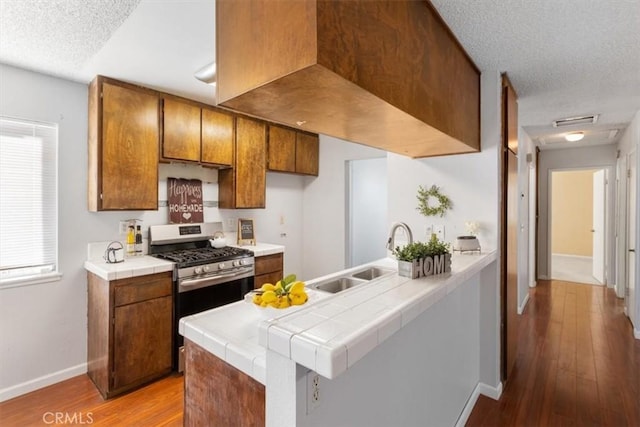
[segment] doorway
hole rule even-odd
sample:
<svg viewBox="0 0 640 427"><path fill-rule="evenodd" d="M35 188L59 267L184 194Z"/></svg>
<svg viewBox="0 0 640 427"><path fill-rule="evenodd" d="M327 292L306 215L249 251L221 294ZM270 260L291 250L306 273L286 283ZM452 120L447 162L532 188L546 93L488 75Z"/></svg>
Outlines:
<svg viewBox="0 0 640 427"><path fill-rule="evenodd" d="M386 257L387 210L387 158L374 158L370 159L352 160L347 162L347 185L346 234L346 264L348 268L359 265Z"/></svg>
<svg viewBox="0 0 640 427"><path fill-rule="evenodd" d="M578 169L576 170L556 170L550 172L550 214L551 224L549 228L550 236L550 269L551 279L596 285L606 285L606 201L607 169Z"/></svg>

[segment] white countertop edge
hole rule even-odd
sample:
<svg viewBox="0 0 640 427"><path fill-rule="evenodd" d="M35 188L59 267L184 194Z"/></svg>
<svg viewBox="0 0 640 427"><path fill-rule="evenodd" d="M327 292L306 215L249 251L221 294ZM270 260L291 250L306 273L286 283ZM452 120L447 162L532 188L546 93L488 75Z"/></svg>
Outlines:
<svg viewBox="0 0 640 427"><path fill-rule="evenodd" d="M150 256L144 256L136 258L127 258L124 262L109 264L103 261L99 261L89 260L85 261L83 265L85 269L103 279L108 281L141 276L165 272L172 271L174 264L171 262L163 260Z"/></svg>
<svg viewBox="0 0 640 427"><path fill-rule="evenodd" d="M281 253L284 253L285 249L285 246L265 243L256 243L256 245L235 245L237 244L230 245L241 248L249 250L253 252L255 257L259 257Z"/></svg>
<svg viewBox="0 0 640 427"><path fill-rule="evenodd" d="M466 266L460 271L449 273L449 277L442 276L416 279L406 281L431 281L435 279L439 282L434 286L418 292L413 299L409 299L382 312L383 314L367 324L356 329L339 341L332 340L326 341L314 340L302 332L293 332L277 321L263 322L259 333L268 335L259 337L260 343L266 343L269 349L289 358L299 364L313 370L326 378L332 379L337 377L387 338L407 324L478 273L497 259L497 251L477 255L477 261ZM363 265L308 281L308 285L354 272L365 267ZM395 260L379 260L365 265L387 265ZM289 348L275 344L289 335ZM313 313L314 305L303 310L308 313ZM314 358L310 355L312 345L316 346ZM306 352L298 350L300 345L310 350ZM270 346L271 337L274 337L274 346ZM292 348L291 344L295 337L296 343ZM331 302L330 297L323 302ZM400 326L396 325L400 318Z"/></svg>

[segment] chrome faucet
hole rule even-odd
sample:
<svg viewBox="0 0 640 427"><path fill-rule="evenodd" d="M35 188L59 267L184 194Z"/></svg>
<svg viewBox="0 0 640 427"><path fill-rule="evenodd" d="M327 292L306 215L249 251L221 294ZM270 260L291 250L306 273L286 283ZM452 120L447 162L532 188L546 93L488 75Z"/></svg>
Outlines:
<svg viewBox="0 0 640 427"><path fill-rule="evenodd" d="M403 228L408 236L409 244L413 243L413 238L412 233L409 227L406 223L397 222L392 224L386 247L392 251L394 250L395 238L395 233L398 228Z"/></svg>

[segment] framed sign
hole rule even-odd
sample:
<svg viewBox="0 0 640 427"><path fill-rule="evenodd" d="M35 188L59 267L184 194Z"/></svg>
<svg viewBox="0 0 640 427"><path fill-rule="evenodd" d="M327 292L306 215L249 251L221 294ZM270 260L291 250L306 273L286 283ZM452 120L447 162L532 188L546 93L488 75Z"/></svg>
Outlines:
<svg viewBox="0 0 640 427"><path fill-rule="evenodd" d="M238 219L238 230L237 235L238 245L248 244L249 245L255 245L256 243L254 229L254 224L253 219Z"/></svg>
<svg viewBox="0 0 640 427"><path fill-rule="evenodd" d="M169 217L169 223L196 223L203 222L203 209L202 186L202 181L195 179L186 179L167 177L167 190Z"/></svg>

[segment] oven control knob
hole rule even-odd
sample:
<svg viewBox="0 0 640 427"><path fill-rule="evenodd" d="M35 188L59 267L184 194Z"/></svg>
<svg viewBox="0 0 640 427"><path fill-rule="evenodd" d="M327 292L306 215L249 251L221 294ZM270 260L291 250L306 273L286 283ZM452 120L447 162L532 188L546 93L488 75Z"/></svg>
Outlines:
<svg viewBox="0 0 640 427"><path fill-rule="evenodd" d="M219 265L218 263L218 269L221 270L225 268L225 264L224 263L220 263Z"/></svg>
<svg viewBox="0 0 640 427"><path fill-rule="evenodd" d="M238 263L240 265L244 265L247 263L243 260L239 260Z"/></svg>
<svg viewBox="0 0 640 427"><path fill-rule="evenodd" d="M207 265L203 267L203 271L206 273L210 271L210 266Z"/></svg>
<svg viewBox="0 0 640 427"><path fill-rule="evenodd" d="M203 270L202 267L195 267L194 272L196 274L202 274Z"/></svg>

